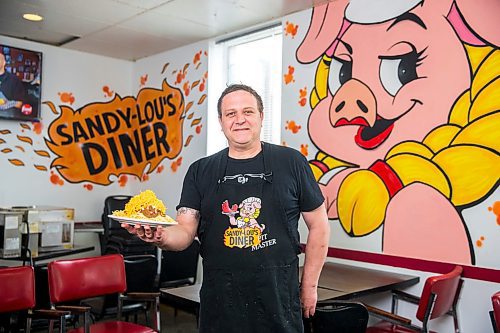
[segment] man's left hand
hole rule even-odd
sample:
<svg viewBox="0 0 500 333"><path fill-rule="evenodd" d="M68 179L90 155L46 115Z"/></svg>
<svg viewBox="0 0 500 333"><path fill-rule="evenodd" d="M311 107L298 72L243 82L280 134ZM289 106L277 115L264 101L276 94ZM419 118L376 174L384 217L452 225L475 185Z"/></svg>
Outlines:
<svg viewBox="0 0 500 333"><path fill-rule="evenodd" d="M301 296L300 294L301 299L303 315L305 318L309 318L313 316L315 312L317 300L317 288L315 287L307 287L303 286L301 289Z"/></svg>

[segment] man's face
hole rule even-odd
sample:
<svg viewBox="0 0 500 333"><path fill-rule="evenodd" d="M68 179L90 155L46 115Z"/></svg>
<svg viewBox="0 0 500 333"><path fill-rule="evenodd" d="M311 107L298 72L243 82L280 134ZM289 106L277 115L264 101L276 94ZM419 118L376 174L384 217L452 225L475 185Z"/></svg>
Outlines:
<svg viewBox="0 0 500 333"><path fill-rule="evenodd" d="M5 59L4 55L0 53L0 70L3 70L5 66Z"/></svg>
<svg viewBox="0 0 500 333"><path fill-rule="evenodd" d="M257 102L254 96L250 93L243 90L239 90L230 93L223 98L221 105L221 116L219 120L222 130L228 141L230 147L244 148L251 147L256 144L260 144L260 134L262 125L263 115L258 109Z"/></svg>

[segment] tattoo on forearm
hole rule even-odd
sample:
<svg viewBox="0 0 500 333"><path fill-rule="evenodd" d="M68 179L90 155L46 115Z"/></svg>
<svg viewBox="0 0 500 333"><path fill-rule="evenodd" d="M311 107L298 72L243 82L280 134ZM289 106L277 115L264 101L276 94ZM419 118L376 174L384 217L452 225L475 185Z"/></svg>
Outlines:
<svg viewBox="0 0 500 333"><path fill-rule="evenodd" d="M177 211L177 216L184 214L188 214L193 215L198 221L200 217L200 215L199 211L191 208L184 207L180 207Z"/></svg>

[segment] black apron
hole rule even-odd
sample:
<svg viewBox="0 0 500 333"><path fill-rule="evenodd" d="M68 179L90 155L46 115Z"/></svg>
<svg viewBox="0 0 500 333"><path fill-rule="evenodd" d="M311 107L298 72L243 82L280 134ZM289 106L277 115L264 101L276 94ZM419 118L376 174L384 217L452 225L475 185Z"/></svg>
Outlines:
<svg viewBox="0 0 500 333"><path fill-rule="evenodd" d="M201 252L203 259L203 282L200 294L200 332L228 333L233 332L256 332L291 333L303 331L298 279L298 243L293 237L277 192L272 182L270 147L263 144L264 174L225 175L228 157L225 153L220 161L216 195L206 201L212 207L209 211L201 240Z"/></svg>

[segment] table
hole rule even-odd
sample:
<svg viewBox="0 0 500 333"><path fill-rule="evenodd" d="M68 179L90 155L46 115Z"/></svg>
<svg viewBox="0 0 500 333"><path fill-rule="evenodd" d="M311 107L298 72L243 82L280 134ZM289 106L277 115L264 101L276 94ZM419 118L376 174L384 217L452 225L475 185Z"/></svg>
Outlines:
<svg viewBox="0 0 500 333"><path fill-rule="evenodd" d="M86 246L84 247L74 247L70 249L65 249L57 250L42 252L39 251L39 255L35 257L31 258L31 260L30 264L32 265L36 262L44 260L57 258L81 253L93 251L95 246ZM2 258L2 260L6 260L23 261L23 263L30 260L30 258L23 256L18 257Z"/></svg>
<svg viewBox="0 0 500 333"><path fill-rule="evenodd" d="M101 222L75 222L74 231L77 232L93 232L102 234L104 233L104 229Z"/></svg>
<svg viewBox="0 0 500 333"><path fill-rule="evenodd" d="M385 291L389 291L393 289L402 289L418 283L420 277L391 272L336 263L330 262L326 262L323 267L318 283L319 288L336 291L338 293L333 297L324 299L340 299L344 300L357 298L371 294L380 293ZM317 293L320 294L320 289ZM318 294L318 301L320 299Z"/></svg>
<svg viewBox="0 0 500 333"><path fill-rule="evenodd" d="M406 288L419 282L419 277L373 269L365 268L349 265L328 262L324 264L319 280L318 287L318 302L335 299L340 300L353 299L368 295L396 289ZM199 293L202 284L198 283L190 286L186 286L175 288L161 288L160 291L163 297L171 301L191 307L198 307L200 302Z"/></svg>
<svg viewBox="0 0 500 333"><path fill-rule="evenodd" d="M161 296L167 300L173 303L181 305L181 307L195 308L199 307L200 299L199 294L201 287L201 283L197 283L193 285L171 288L160 288Z"/></svg>

